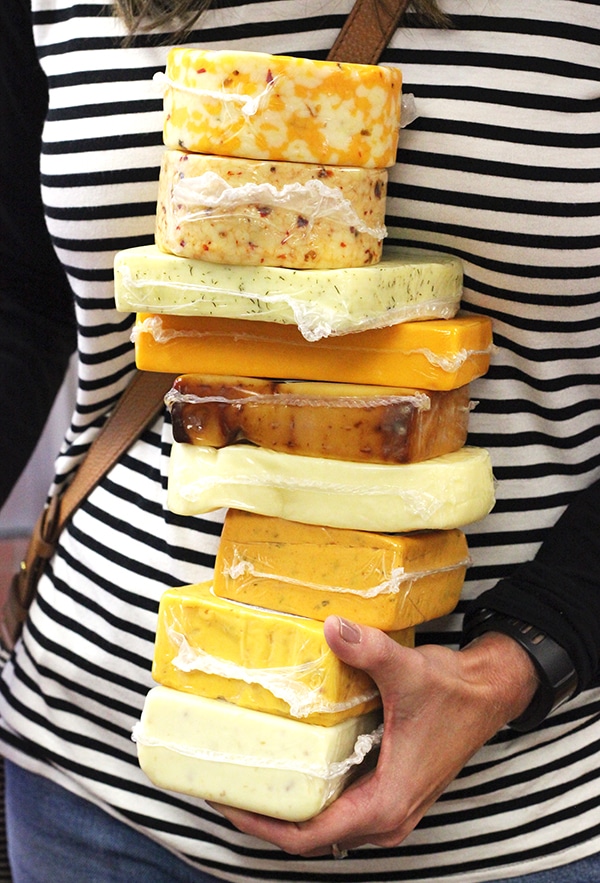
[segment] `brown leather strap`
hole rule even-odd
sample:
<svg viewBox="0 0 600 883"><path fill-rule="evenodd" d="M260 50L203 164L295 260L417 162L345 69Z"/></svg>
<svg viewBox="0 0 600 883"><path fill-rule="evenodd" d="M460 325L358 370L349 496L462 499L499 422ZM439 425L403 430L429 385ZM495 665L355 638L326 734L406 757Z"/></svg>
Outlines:
<svg viewBox="0 0 600 883"><path fill-rule="evenodd" d="M72 482L62 496L54 496L42 512L35 526L24 558L18 571L13 577L1 611L0 620L0 643L5 651L12 651L21 632L40 577L53 554L61 531L79 505L118 459L140 435L163 405L164 396L173 383L174 375L145 372L137 372L120 399L87 453Z"/></svg>
<svg viewBox="0 0 600 883"><path fill-rule="evenodd" d="M334 60L365 64L376 64L395 30L402 14L408 5L409 0L356 0L353 7L328 56L328 60Z"/></svg>
<svg viewBox="0 0 600 883"><path fill-rule="evenodd" d="M164 395L171 388L175 375L137 371L86 455L73 480L61 498L60 505L52 524L48 524L45 540L52 542L81 502L99 482L110 468L141 434L146 427L163 406Z"/></svg>

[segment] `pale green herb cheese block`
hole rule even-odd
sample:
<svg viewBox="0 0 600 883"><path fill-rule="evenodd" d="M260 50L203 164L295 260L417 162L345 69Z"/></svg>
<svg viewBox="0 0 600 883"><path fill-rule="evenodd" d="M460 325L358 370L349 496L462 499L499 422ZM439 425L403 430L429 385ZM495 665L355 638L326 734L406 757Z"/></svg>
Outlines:
<svg viewBox="0 0 600 883"><path fill-rule="evenodd" d="M196 515L226 507L312 524L334 527L385 532L457 528L484 518L494 505L494 482L489 454L486 449L466 446L457 451L420 462L400 465L360 463L282 453L247 444L235 444L222 448L175 443L170 456L168 487L168 508L178 515Z"/></svg>
<svg viewBox="0 0 600 883"><path fill-rule="evenodd" d="M114 259L116 309L126 312L145 312L257 320L297 326L307 341L410 321L454 317L459 309L463 279L462 263L455 257L441 253L413 251L389 245L384 247L382 259L376 264L354 268L327 270L294 269L214 263L163 253L155 246L142 246L120 251Z"/></svg>

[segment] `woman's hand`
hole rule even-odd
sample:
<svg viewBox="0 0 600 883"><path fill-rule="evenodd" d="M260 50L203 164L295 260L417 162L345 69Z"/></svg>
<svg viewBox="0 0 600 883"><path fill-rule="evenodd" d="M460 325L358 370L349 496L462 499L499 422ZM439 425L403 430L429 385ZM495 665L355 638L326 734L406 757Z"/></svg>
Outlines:
<svg viewBox="0 0 600 883"><path fill-rule="evenodd" d="M377 767L353 783L337 800L316 817L303 823L291 823L219 805L215 807L241 831L275 844L287 852L307 856L331 854L333 843L344 851L367 843L387 847L399 845L475 752L505 724L525 710L537 688L534 667L525 651L510 637L489 632L459 652L433 644L411 649L396 644L389 636L376 629L359 626L337 617L328 617L324 631L330 647L343 661L370 674L381 692L384 711L384 732Z"/></svg>

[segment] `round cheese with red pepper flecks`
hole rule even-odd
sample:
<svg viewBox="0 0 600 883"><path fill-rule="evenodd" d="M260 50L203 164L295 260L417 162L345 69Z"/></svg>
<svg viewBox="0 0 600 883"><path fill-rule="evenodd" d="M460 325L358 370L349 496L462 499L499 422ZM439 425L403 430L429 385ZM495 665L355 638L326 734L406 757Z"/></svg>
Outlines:
<svg viewBox="0 0 600 883"><path fill-rule="evenodd" d="M385 234L386 170L253 160L188 153L176 150L166 150L161 168L157 210L156 243L163 251L189 258L219 263L304 269L327 269L357 267L378 263Z"/></svg>

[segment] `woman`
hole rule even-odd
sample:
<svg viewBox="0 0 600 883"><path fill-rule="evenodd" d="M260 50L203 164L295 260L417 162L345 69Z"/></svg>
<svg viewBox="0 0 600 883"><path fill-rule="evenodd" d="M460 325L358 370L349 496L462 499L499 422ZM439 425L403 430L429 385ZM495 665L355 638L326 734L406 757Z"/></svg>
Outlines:
<svg viewBox="0 0 600 883"><path fill-rule="evenodd" d="M406 92L414 93L418 119L402 131L397 165L391 170L387 219L390 240L457 254L465 265L464 310L493 317L497 349L488 375L474 384L470 442L490 449L498 485L498 503L490 517L468 529L473 564L456 614L423 630L417 650L393 647L383 633L330 619L325 627L334 652L375 677L384 699L386 730L378 768L316 819L296 827L154 789L140 771L130 736L149 687L157 602L165 587L201 581L211 576L223 512L185 520L165 509L165 473L171 439L169 420L159 418L84 503L63 535L15 653L4 667L0 712L7 769L9 839L15 881L363 880L368 881L580 881L598 879L598 689L598 479L600 475L598 300L598 224L597 47L600 13L596 4L558 0L535 10L513 0L494 4L443 0L444 22L408 14L381 60L403 69ZM73 344L69 289L44 235L35 161L41 124L41 191L50 237L72 291L78 335L79 396L58 465L54 492L67 482L132 374L131 316L114 311L111 267L116 250L152 241L161 134L161 97L152 81L173 42L324 58L351 7L347 0L265 0L220 4L204 12L189 33L176 33L170 4L160 24L117 17L98 0L80 6L64 0L32 0L32 30L26 0L3 0L3 129L11 138L3 152L3 366L10 419L6 462L15 475L14 427L32 413L40 426ZM480 624L482 607L541 628L554 651L541 692L531 654L504 631L506 619ZM465 650L455 650L471 598ZM554 661L563 666L564 691L551 671ZM525 732L504 726L525 714Z"/></svg>

